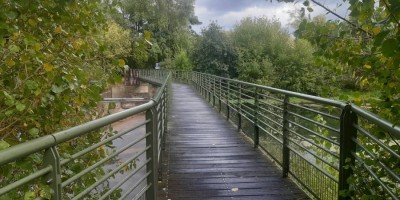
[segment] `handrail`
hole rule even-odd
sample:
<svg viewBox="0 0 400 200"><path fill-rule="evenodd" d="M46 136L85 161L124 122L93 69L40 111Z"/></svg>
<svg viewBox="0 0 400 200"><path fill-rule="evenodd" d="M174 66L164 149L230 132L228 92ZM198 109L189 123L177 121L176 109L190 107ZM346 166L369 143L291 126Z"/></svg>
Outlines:
<svg viewBox="0 0 400 200"><path fill-rule="evenodd" d="M0 151L0 165L14 161L36 152L37 152L70 140L77 137L81 136L84 134L97 129L139 113L147 110L151 108L156 104L154 100L150 100L149 102L133 108L106 116L77 126L69 129L28 141L24 143L16 145Z"/></svg>
<svg viewBox="0 0 400 200"><path fill-rule="evenodd" d="M339 199L360 198L366 195L387 199L399 199L400 193L400 177L397 172L400 161L400 128L394 124L354 104L250 83L198 72L184 71L172 71L172 76L176 79L189 83L211 104L231 121L246 135L253 141L254 146L263 150L282 167L283 177L290 176L312 196L317 199Z"/></svg>
<svg viewBox="0 0 400 200"><path fill-rule="evenodd" d="M378 116L355 105L353 104L351 104L352 110L353 111L360 116L361 116L368 119L372 122L376 124L380 127L384 129L384 130L393 134L395 134L400 137L400 127L394 124L389 122Z"/></svg>
<svg viewBox="0 0 400 200"><path fill-rule="evenodd" d="M19 144L10 147L0 151L0 166L6 165L15 161L22 160L26 157L33 154L41 153L45 150L43 157L43 167L37 171L19 180L12 182L8 182L5 178L0 176L0 198L5 194L14 191L13 198L22 198L25 192L19 188L33 181L39 182L44 181L51 189L51 199L61 200L66 195L63 191L65 186L75 182L81 177L93 172L96 168L101 167L107 161L142 141L147 143L138 154L133 155L121 165L117 167L110 173L106 174L79 194L74 194L74 199L79 199L84 197L89 194L90 196L90 191L111 177L117 172L124 168L126 168L140 156L145 154L147 161L140 167L148 172L144 175L139 177L138 181L124 196L137 189L146 193L146 199L157 199L157 185L159 169L159 164L162 158L159 143L163 143L163 139L166 132L168 87L171 77L170 73L159 73L154 78L154 74L149 74L149 77L153 77L149 82L159 87L155 95L150 101L139 106L100 118L74 127ZM56 147L75 138L84 137L89 133L93 131L116 122L138 114L146 111L146 116L144 121L139 123L128 130L134 130L140 127L146 126L146 134L123 148L117 149L113 154L106 157L102 160L84 169L74 177L61 181L62 168L67 167L68 162L81 157L85 154L95 151L102 145L104 146L106 142L101 142L94 144L76 153L71 157L61 158ZM118 137L111 137L105 141L110 142L122 137L130 131L118 133ZM148 182L144 188L137 188L143 181ZM108 198L106 197L118 189L114 189L101 198ZM141 171L136 169L135 173ZM70 175L62 175L67 177ZM107 188L101 187L103 190Z"/></svg>
<svg viewBox="0 0 400 200"><path fill-rule="evenodd" d="M266 90L270 92L279 93L281 94L299 98L325 104L341 108L343 108L347 103L335 100L310 95L281 89L271 87L242 81L233 79L226 78L199 72L193 72L196 74L206 75L210 77L214 77L219 79L221 80L225 80L230 82L239 84L243 85L262 89Z"/></svg>

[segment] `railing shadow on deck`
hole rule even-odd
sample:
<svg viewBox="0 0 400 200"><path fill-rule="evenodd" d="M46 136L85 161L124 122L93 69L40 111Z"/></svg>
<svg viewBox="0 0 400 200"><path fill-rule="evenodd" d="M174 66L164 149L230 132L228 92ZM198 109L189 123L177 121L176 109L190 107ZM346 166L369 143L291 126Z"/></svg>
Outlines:
<svg viewBox="0 0 400 200"><path fill-rule="evenodd" d="M117 113L62 131L7 148L0 152L0 167L2 174L0 174L0 199L46 199L50 198L55 200L64 199L125 199L128 195L134 199L144 198L149 199L157 199L158 171L162 168L158 165L161 161L161 148L167 124L167 99L170 77L168 72L158 74L148 81L159 86L157 93L150 101L142 105ZM83 150L78 150L72 155L67 155L58 148L61 145L73 145L76 140L83 137L92 137L91 134L100 134L113 123L142 113L145 112L145 119L141 122L134 124L127 130L112 134L95 144L87 144ZM110 152L82 170L70 170L74 165L74 161L78 159L90 159L90 153L99 154L106 148ZM112 142L133 131L141 128L145 130L142 135L121 148L116 149L111 146ZM144 144L126 159L108 171L100 172L102 167L115 160L118 155L123 154L140 143ZM15 173L22 173L16 169L11 169L17 162L26 162L31 167L24 178L16 180L11 176ZM116 173L120 173L126 171L123 180L119 180L117 184L111 187L107 185L108 181L113 179ZM133 176L136 180L126 190L121 192L121 186ZM38 159L35 163L27 158L34 157ZM87 184L81 183L82 179L87 180ZM87 179L87 175L92 176L91 180ZM139 157L143 161L137 162ZM4 174L7 167L8 174Z"/></svg>
<svg viewBox="0 0 400 200"><path fill-rule="evenodd" d="M400 193L400 180L399 176L400 162L400 129L393 124L353 104L264 86L192 71L172 71L173 79L190 84L211 104L247 136L252 139L254 147L264 150L282 169L282 177L291 177L312 197L318 199L357 199L368 197L374 199L399 199ZM142 76L153 76L157 72L144 70L140 72Z"/></svg>

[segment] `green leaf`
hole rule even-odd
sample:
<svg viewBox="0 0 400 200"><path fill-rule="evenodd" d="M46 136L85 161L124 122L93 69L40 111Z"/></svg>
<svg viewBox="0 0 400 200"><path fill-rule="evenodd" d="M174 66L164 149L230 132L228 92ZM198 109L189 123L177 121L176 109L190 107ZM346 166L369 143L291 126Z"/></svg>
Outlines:
<svg viewBox="0 0 400 200"><path fill-rule="evenodd" d="M21 112L24 110L25 110L26 106L23 104L19 102L16 104L16 109Z"/></svg>
<svg viewBox="0 0 400 200"><path fill-rule="evenodd" d="M398 43L396 39L390 38L392 39L388 39L383 42L382 47L382 54L387 57L391 57L391 56L395 55L398 48Z"/></svg>
<svg viewBox="0 0 400 200"><path fill-rule="evenodd" d="M51 199L51 189L49 185L41 184L40 187L41 191L40 192L40 197L42 197L46 199Z"/></svg>
<svg viewBox="0 0 400 200"><path fill-rule="evenodd" d="M58 94L64 91L63 87L60 87L56 85L53 85L51 90L56 94Z"/></svg>
<svg viewBox="0 0 400 200"><path fill-rule="evenodd" d="M10 147L10 144L3 140L0 140L0 150L6 149L6 148Z"/></svg>
<svg viewBox="0 0 400 200"><path fill-rule="evenodd" d="M31 136L36 137L37 137L39 133L39 129L35 128L33 128L28 131L28 132Z"/></svg>
<svg viewBox="0 0 400 200"><path fill-rule="evenodd" d="M36 196L34 192L26 192L24 196L24 200L34 200Z"/></svg>
<svg viewBox="0 0 400 200"><path fill-rule="evenodd" d="M109 105L109 109L115 109L116 107L116 103L115 102L111 102Z"/></svg>
<svg viewBox="0 0 400 200"><path fill-rule="evenodd" d="M307 7L310 5L310 2L307 0L303 2L303 5Z"/></svg>
<svg viewBox="0 0 400 200"><path fill-rule="evenodd" d="M144 35L146 40L150 40L151 38L151 33L148 31L144 31Z"/></svg>
<svg viewBox="0 0 400 200"><path fill-rule="evenodd" d="M311 7L307 7L308 12L313 12L313 9Z"/></svg>
<svg viewBox="0 0 400 200"><path fill-rule="evenodd" d="M18 15L16 12L12 11L9 11L4 14L8 17L8 18L12 20L16 18Z"/></svg>
<svg viewBox="0 0 400 200"><path fill-rule="evenodd" d="M5 112L6 117L7 116L10 116L14 113L13 110L9 110Z"/></svg>
<svg viewBox="0 0 400 200"><path fill-rule="evenodd" d="M14 45L10 45L8 49L12 52L15 53L19 52L20 50L20 48L18 46Z"/></svg>
<svg viewBox="0 0 400 200"><path fill-rule="evenodd" d="M34 90L38 88L38 83L34 81L30 80L28 80L25 84L29 90Z"/></svg>

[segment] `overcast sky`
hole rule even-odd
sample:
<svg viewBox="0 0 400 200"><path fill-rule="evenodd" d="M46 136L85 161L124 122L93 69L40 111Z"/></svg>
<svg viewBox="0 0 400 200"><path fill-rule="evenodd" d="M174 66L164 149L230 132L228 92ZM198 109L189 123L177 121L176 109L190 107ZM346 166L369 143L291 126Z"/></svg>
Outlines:
<svg viewBox="0 0 400 200"><path fill-rule="evenodd" d="M193 29L200 34L202 28L207 27L211 21L217 21L224 29L229 30L244 17L264 16L270 18L277 18L285 28L291 21L289 14L289 12L302 7L303 0L300 0L298 4L292 3L279 3L275 0L269 1L271 0L196 0L195 5L195 13L203 24L201 25L193 26ZM318 0L323 4L330 9L334 10L342 16L348 16L345 6L337 7L337 5L343 2L342 0ZM311 16L315 16L319 14L324 14L327 12L317 5L313 5L314 12L311 13ZM327 15L327 19L337 19L332 15Z"/></svg>

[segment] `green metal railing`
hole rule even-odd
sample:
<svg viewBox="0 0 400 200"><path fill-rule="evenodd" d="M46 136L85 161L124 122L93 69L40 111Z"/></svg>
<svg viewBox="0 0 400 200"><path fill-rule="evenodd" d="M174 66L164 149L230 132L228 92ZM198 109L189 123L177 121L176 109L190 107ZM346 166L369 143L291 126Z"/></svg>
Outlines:
<svg viewBox="0 0 400 200"><path fill-rule="evenodd" d="M30 156L39 154L38 158L42 158L42 167L21 179L11 182L0 175L0 199L7 199L9 193L14 193L26 199L23 194L28 191L22 191L20 187L32 184L38 185L43 184L51 188L51 199L109 199L112 194L116 192L122 193L112 198L125 199L129 194L129 198L138 199L144 196L148 199L157 199L157 192L158 176L160 172L161 153L163 142L163 138L167 130L168 84L170 80L170 74L166 72L156 72L151 77L141 76L143 80L154 83L159 86L157 93L150 101L142 105L92 121L83 124L72 128L16 145L0 151L0 166L12 165ZM81 137L88 137L90 133L113 123L139 114L145 112L145 117L142 121L132 125L129 129L119 132L96 143L67 157L61 157L59 145L69 145L71 141ZM75 160L81 159L90 152L95 152L104 147L111 148L109 155L80 171L72 175L69 164L73 164ZM95 171L114 161L121 154L129 155L125 160L95 178L94 182L82 189L80 182L86 175ZM116 140L120 139L133 130L143 132L137 138L120 148L112 148L111 143ZM126 171L122 180L118 180L117 184L111 187L106 187L108 181L112 180L114 176L132 164L137 165L132 170ZM80 191L79 193L66 190L72 184L76 184ZM130 185L121 192L121 186L129 180ZM34 185L30 188L35 190ZM139 163L139 158L143 158Z"/></svg>
<svg viewBox="0 0 400 200"><path fill-rule="evenodd" d="M229 120L233 122L242 132L252 139L254 146L263 150L282 168L282 177L290 176L307 191L310 196L317 199L359 199L366 196L377 199L399 199L400 193L400 145L400 128L352 104L324 98L263 86L197 72L189 72L175 71L172 76L176 78L182 77L182 81L191 83L196 90L211 104Z"/></svg>

